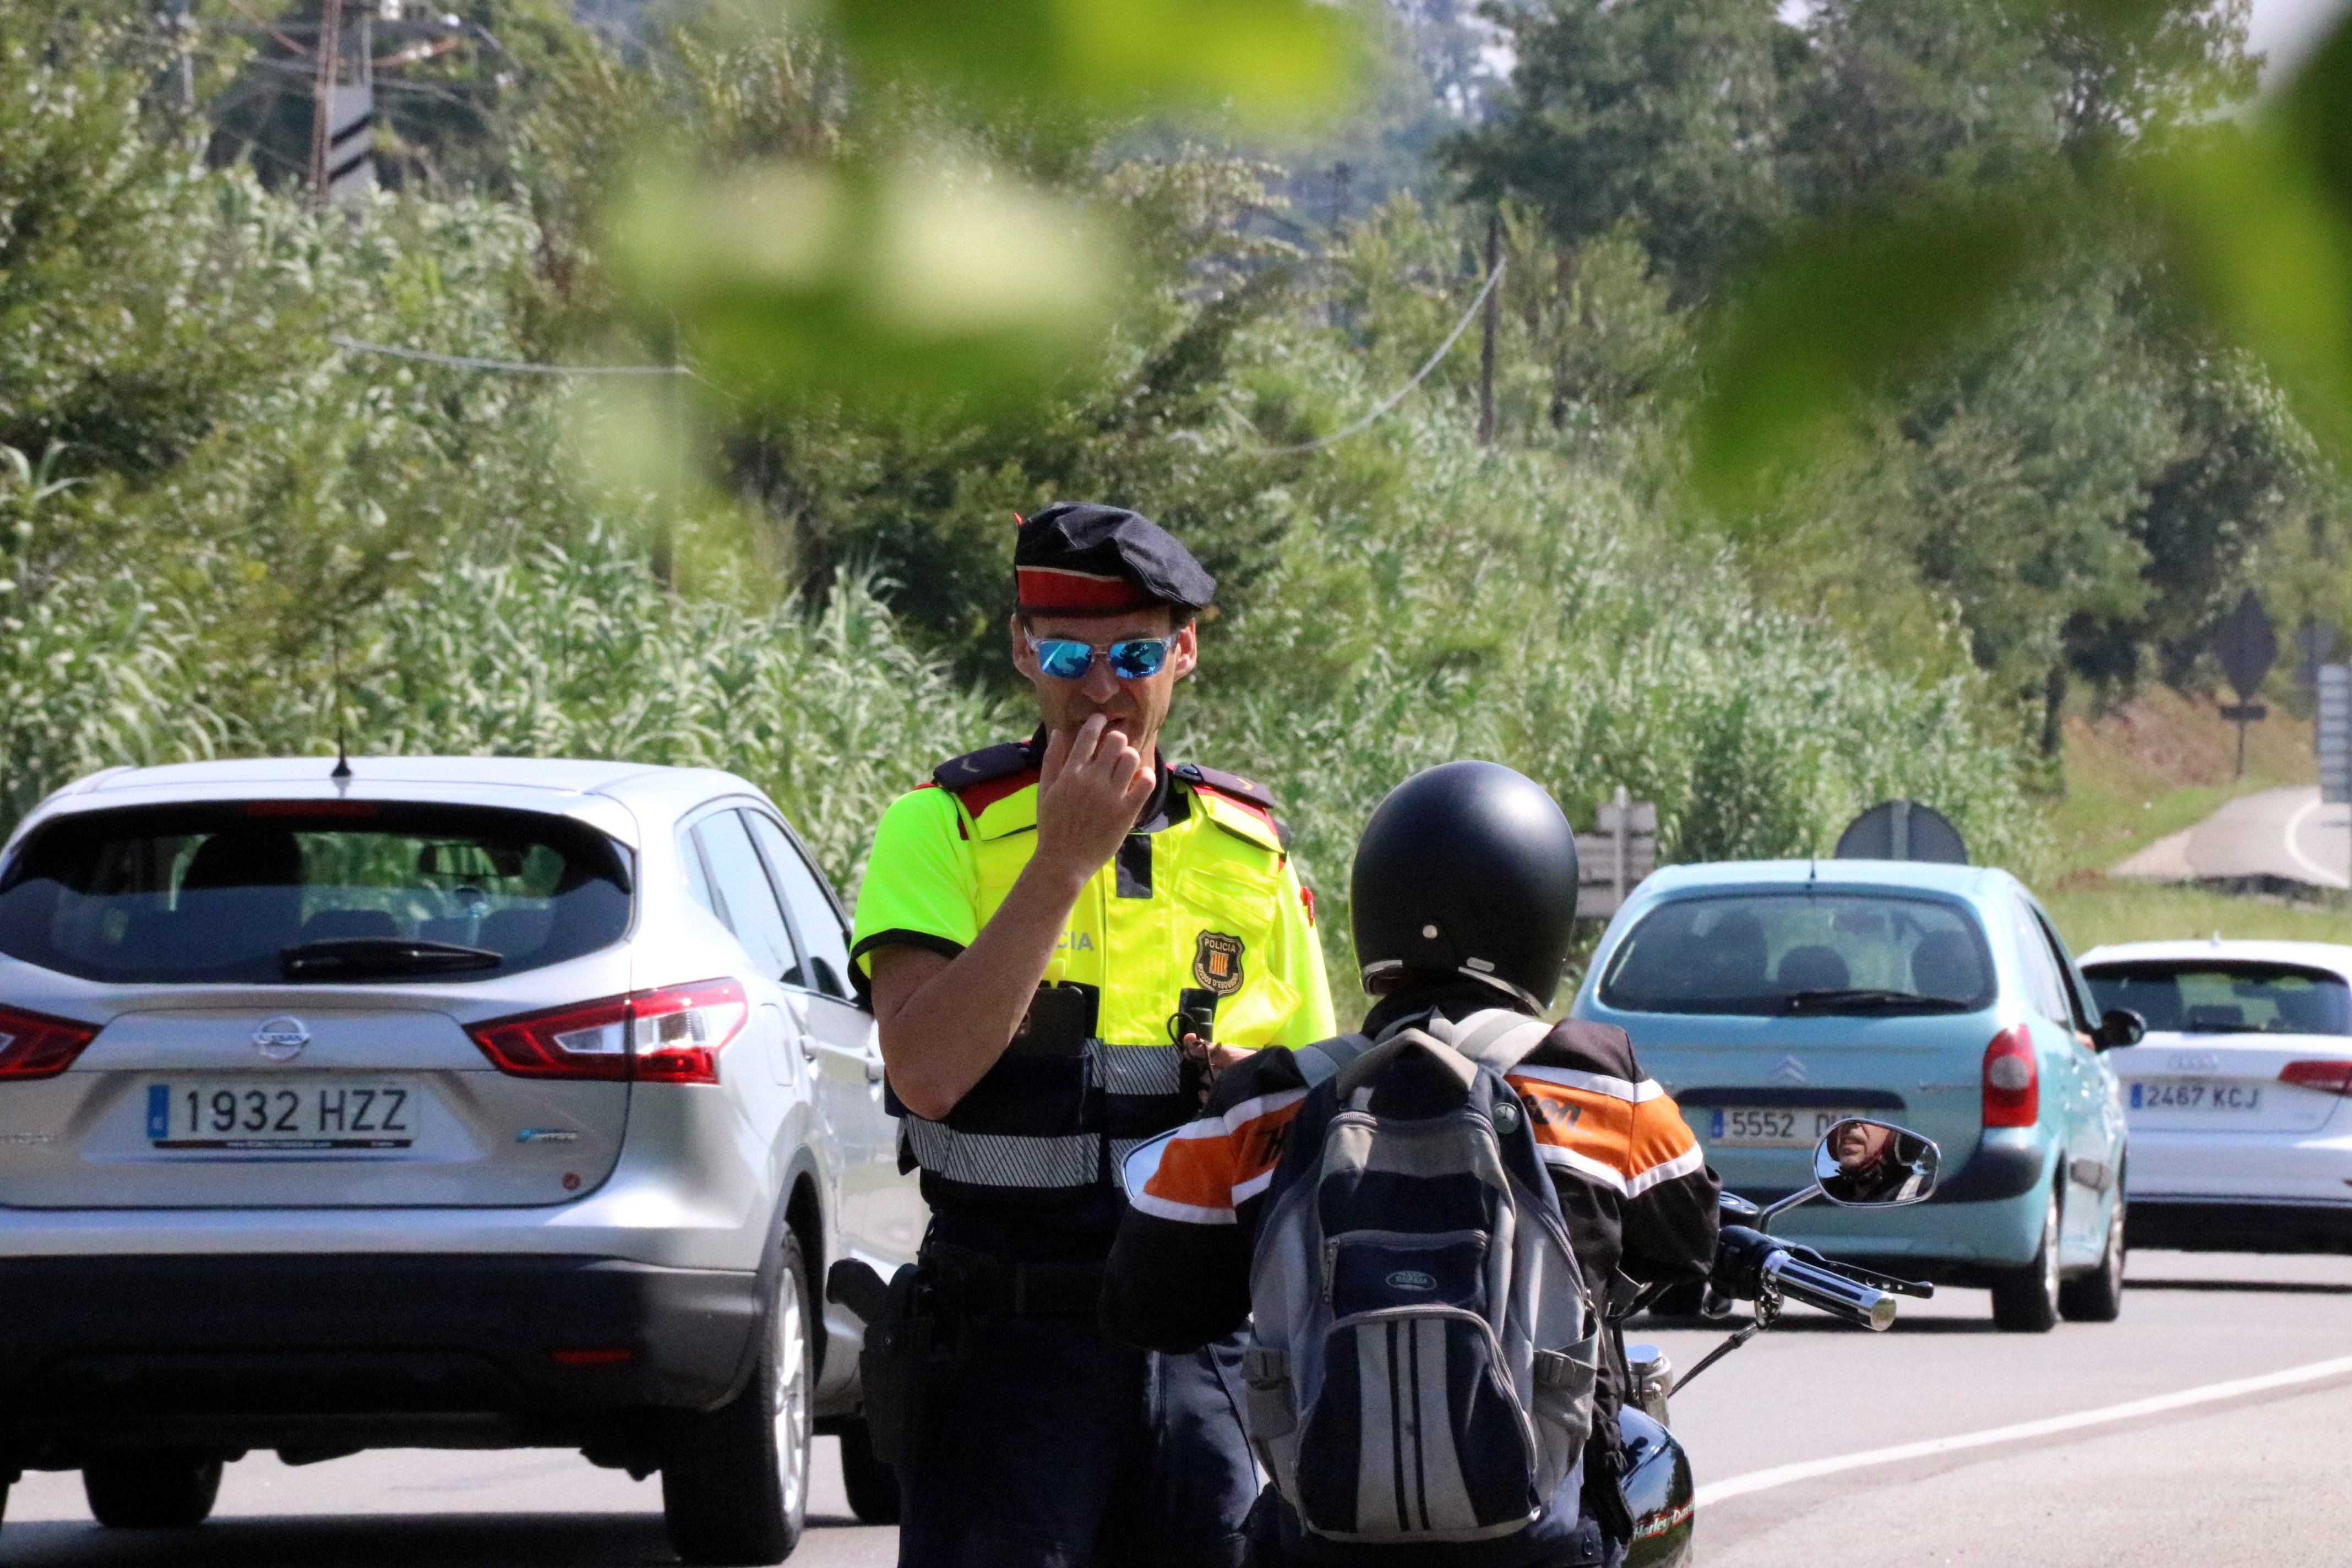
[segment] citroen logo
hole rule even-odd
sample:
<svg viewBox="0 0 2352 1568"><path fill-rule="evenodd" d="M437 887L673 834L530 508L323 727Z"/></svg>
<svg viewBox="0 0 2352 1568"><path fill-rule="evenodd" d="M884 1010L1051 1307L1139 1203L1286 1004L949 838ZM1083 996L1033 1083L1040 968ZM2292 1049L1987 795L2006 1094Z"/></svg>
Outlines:
<svg viewBox="0 0 2352 1568"><path fill-rule="evenodd" d="M1807 1079L1807 1072L1804 1065L1801 1059L1792 1055L1782 1057L1773 1068L1772 1076L1780 1081L1791 1084L1804 1084Z"/></svg>
<svg viewBox="0 0 2352 1568"><path fill-rule="evenodd" d="M271 1061L288 1061L299 1057L311 1038L310 1030L299 1018L290 1016L281 1016L267 1020L256 1030L253 1038L262 1056Z"/></svg>

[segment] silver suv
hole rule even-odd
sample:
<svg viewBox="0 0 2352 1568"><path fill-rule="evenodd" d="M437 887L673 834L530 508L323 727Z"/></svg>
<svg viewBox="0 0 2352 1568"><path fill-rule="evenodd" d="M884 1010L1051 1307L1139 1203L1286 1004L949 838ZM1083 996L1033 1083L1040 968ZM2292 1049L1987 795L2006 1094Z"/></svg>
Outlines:
<svg viewBox="0 0 2352 1568"><path fill-rule="evenodd" d="M564 1447L640 1477L659 1469L672 1542L688 1563L776 1563L791 1551L804 1516L812 1431L839 1428L859 1510L887 1517L896 1494L857 1438L856 1321L821 1313L814 1284L833 1260L865 1259L887 1277L918 1247L925 1210L896 1163L873 1021L851 995L844 912L781 815L754 787L723 772L515 758L246 761L108 772L43 802L0 852L0 1493L23 1468L80 1468L95 1517L111 1526L194 1526L209 1512L223 1463L259 1447L300 1463L380 1447Z"/></svg>

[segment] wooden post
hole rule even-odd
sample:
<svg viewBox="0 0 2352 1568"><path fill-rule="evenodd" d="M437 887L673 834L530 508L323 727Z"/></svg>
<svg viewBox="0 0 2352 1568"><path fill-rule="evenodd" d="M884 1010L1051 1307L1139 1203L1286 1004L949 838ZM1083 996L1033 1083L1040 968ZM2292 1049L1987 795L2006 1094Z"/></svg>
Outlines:
<svg viewBox="0 0 2352 1568"><path fill-rule="evenodd" d="M328 199L332 90L338 80L342 0L324 0L315 46L313 140L310 177L313 203L323 208Z"/></svg>
<svg viewBox="0 0 2352 1568"><path fill-rule="evenodd" d="M1496 340L1499 309L1498 290L1489 287L1482 310L1482 342L1480 363L1478 443L1482 447L1493 446L1496 431L1494 381L1496 360ZM1490 215L1486 231L1485 253L1486 279L1493 280L1499 262L1500 228L1498 213Z"/></svg>
<svg viewBox="0 0 2352 1568"><path fill-rule="evenodd" d="M1614 801L1617 809L1614 825L1615 856L1612 880L1616 909L1622 909L1629 888L1630 850L1632 838L1630 794L1627 786L1621 784L1615 789Z"/></svg>

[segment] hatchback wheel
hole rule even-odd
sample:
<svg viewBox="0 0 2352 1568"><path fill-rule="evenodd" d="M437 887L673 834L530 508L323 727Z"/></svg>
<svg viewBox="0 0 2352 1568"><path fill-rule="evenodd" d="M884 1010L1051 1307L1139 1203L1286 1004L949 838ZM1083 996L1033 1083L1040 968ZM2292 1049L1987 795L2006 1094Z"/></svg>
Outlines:
<svg viewBox="0 0 2352 1568"><path fill-rule="evenodd" d="M2065 1281L2061 1287L2060 1304L2063 1316L2071 1321L2110 1322L2119 1318L2126 1257L2125 1201L2118 1192L2108 1226L2105 1249L2097 1268L2090 1273Z"/></svg>
<svg viewBox="0 0 2352 1568"><path fill-rule="evenodd" d="M782 1563L796 1546L805 1520L811 1451L814 1373L808 1280L797 1237L786 1232L778 1290L758 1365L744 1392L719 1410L685 1415L675 1426L663 1468L664 1513L672 1547L685 1563L712 1568L740 1568Z"/></svg>
<svg viewBox="0 0 2352 1568"><path fill-rule="evenodd" d="M852 1421L842 1427L840 1448L845 1491L855 1516L866 1524L896 1524L901 1521L901 1498L896 1470L874 1453L867 1426L863 1421Z"/></svg>
<svg viewBox="0 0 2352 1568"><path fill-rule="evenodd" d="M2003 1271L1995 1278L1992 1288L1992 1316L1997 1330L2009 1332L2047 1332L2058 1322L2060 1310L2059 1239L2060 1208L2054 1193L2047 1201L2039 1247L2033 1260L2020 1268Z"/></svg>
<svg viewBox="0 0 2352 1568"><path fill-rule="evenodd" d="M216 1497L224 1466L219 1458L177 1450L131 1450L99 1456L82 1469L86 1500L94 1518L104 1527L128 1529L184 1529L200 1524L211 1514Z"/></svg>

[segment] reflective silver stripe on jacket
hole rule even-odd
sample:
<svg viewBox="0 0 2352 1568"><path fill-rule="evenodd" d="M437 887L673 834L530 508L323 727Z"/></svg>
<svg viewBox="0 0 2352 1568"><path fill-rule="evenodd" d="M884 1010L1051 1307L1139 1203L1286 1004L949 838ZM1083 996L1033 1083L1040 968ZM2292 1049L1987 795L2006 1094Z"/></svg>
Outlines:
<svg viewBox="0 0 2352 1568"><path fill-rule="evenodd" d="M1013 1189L1062 1189L1093 1184L1101 1174L1102 1140L1099 1133L1089 1132L1047 1137L958 1131L942 1123L908 1116L903 1122L909 1150L925 1171L960 1184Z"/></svg>
<svg viewBox="0 0 2352 1568"><path fill-rule="evenodd" d="M1174 1045L1135 1045L1097 1043L1092 1047L1097 1064L1097 1082L1111 1096L1156 1097L1179 1094L1181 1089L1181 1051Z"/></svg>

